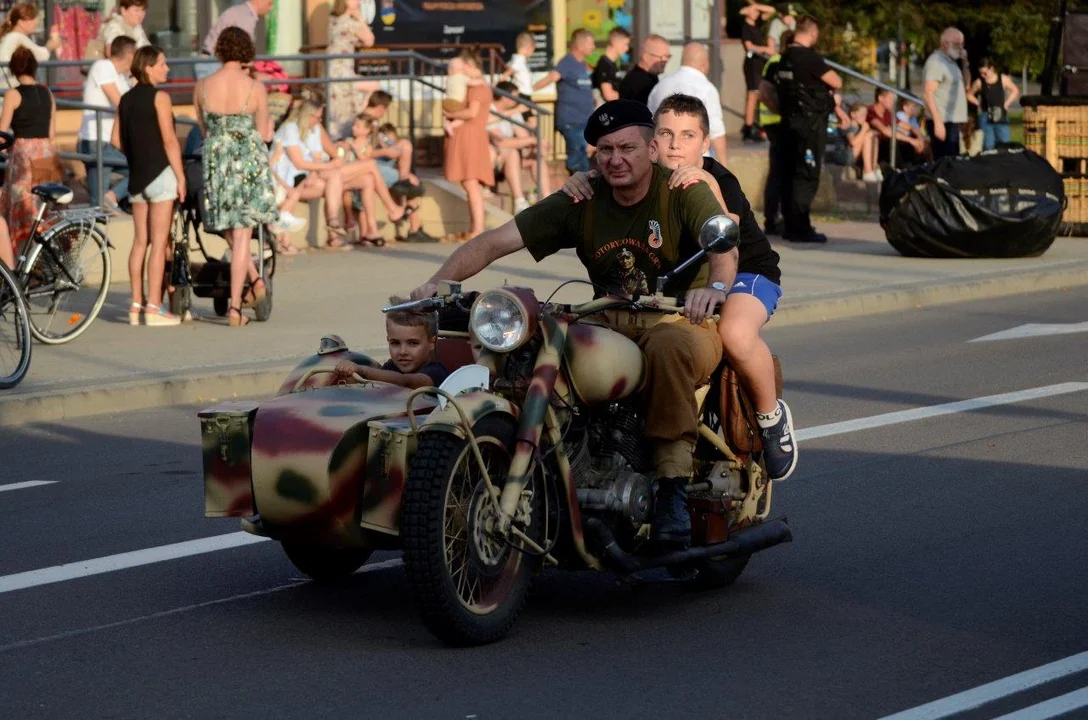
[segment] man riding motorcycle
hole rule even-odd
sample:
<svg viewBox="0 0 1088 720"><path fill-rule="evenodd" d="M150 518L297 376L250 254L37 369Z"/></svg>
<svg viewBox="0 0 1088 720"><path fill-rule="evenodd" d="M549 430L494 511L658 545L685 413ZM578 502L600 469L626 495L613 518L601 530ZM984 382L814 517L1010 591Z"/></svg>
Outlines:
<svg viewBox="0 0 1088 720"><path fill-rule="evenodd" d="M780 279L779 259L760 227L735 175L713 159L705 156L709 146L709 122L705 106L695 97L677 94L664 99L655 115L655 133L660 163L674 171L670 179L673 188L705 181L726 209L739 215L740 236L738 273L720 312L719 329L725 352L755 407L769 478L781 481L789 477L797 466L798 452L789 406L776 395L774 364L770 350L759 332L772 317L782 294ZM577 201L593 198L592 180L597 173L575 173L561 189Z"/></svg>
<svg viewBox="0 0 1088 720"><path fill-rule="evenodd" d="M434 296L439 280L464 281L499 259L526 247L537 262L563 248L575 249L595 287L595 294L624 294L624 287L654 287L658 276L668 272L699 249L697 238L704 223L724 209L705 183L670 189L671 171L656 165L653 116L644 104L619 99L604 104L593 113L583 133L588 144L596 147L602 178L594 181L596 191L594 201L577 203L563 193L553 194L500 227L481 234L454 252L429 281L412 292L413 299ZM724 254L712 254L665 286L667 296L684 296L688 321L626 324L615 328L636 340L647 358L647 377L642 396L646 439L651 441L658 485L653 524L655 540L664 547L690 544L691 522L687 507L687 485L693 471L692 456L698 436L698 408L694 390L708 381L722 358L722 345L711 317L733 283L739 261L736 249Z"/></svg>

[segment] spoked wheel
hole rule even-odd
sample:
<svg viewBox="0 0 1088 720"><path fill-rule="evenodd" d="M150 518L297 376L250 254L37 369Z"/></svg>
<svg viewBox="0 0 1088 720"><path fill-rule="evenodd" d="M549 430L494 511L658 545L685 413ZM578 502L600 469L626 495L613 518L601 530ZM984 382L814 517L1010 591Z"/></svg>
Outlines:
<svg viewBox="0 0 1088 720"><path fill-rule="evenodd" d="M85 332L100 312L108 291L112 269L111 258L106 238L97 227L90 227L72 224L62 226L44 239L45 244L34 265L28 269L29 281L26 293L31 332L38 341L52 345L69 342Z"/></svg>
<svg viewBox="0 0 1088 720"><path fill-rule="evenodd" d="M266 291L266 295L262 301L253 307L257 321L264 322L270 318L272 312L273 302L273 288L271 275L269 275L264 280Z"/></svg>
<svg viewBox="0 0 1088 720"><path fill-rule="evenodd" d="M16 282L4 265L0 261L0 389L8 389L15 386L23 379L29 368L31 356L31 332L25 303Z"/></svg>
<svg viewBox="0 0 1088 720"><path fill-rule="evenodd" d="M349 576L365 563L372 553L371 549L349 548L331 548L288 542L282 542L283 548L288 558L296 568L314 580L320 582L332 582Z"/></svg>
<svg viewBox="0 0 1088 720"><path fill-rule="evenodd" d="M171 299L171 313L180 318L184 318L185 313L189 311L192 305L192 289L190 285L176 287Z"/></svg>
<svg viewBox="0 0 1088 720"><path fill-rule="evenodd" d="M437 431L422 434L411 464L406 487L401 527L408 584L426 625L442 642L457 646L480 645L500 640L514 623L524 603L537 562L491 532L498 520L498 511L488 495L478 463L467 441L449 433ZM491 481L501 489L509 469L516 436L516 424L510 417L488 416L475 425L476 436ZM539 492L530 486L519 505L517 526L539 545L542 527Z"/></svg>

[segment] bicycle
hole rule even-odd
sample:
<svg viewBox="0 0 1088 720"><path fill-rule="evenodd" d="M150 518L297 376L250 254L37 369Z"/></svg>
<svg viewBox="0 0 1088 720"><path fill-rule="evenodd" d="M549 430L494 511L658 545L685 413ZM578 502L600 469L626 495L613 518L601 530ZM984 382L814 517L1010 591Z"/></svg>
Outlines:
<svg viewBox="0 0 1088 720"><path fill-rule="evenodd" d="M26 304L19 285L4 263L0 261L0 389L9 389L19 384L29 369L31 357L31 334ZM14 348L16 360L12 369L8 371L9 348Z"/></svg>
<svg viewBox="0 0 1088 720"><path fill-rule="evenodd" d="M98 315L106 299L112 274L111 245L103 229L108 215L99 207L58 210L72 201L74 194L70 188L54 182L33 186L31 192L42 200L28 238L20 248L12 275L25 301L30 333L42 344L57 345L71 341L83 333ZM0 133L0 154L15 141L9 133ZM81 293L85 289L94 293Z"/></svg>

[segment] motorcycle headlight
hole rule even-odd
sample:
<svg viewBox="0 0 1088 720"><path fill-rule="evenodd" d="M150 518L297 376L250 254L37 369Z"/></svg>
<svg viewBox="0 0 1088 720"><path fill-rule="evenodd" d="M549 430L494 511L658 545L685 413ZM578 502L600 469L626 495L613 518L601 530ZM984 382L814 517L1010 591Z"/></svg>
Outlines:
<svg viewBox="0 0 1088 720"><path fill-rule="evenodd" d="M535 318L524 300L514 293L504 290L485 292L479 296L473 306L470 318L470 329L482 345L492 352L507 353L519 347L527 341L535 328Z"/></svg>

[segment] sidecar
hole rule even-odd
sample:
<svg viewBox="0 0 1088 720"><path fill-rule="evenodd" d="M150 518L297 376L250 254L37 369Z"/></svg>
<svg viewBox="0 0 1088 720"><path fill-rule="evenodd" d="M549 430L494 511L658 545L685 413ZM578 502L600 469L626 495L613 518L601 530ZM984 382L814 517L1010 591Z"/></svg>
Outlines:
<svg viewBox="0 0 1088 720"><path fill-rule="evenodd" d="M315 580L331 580L353 573L375 549L399 548L399 520L404 484L415 440L408 414L409 390L383 383L332 385L332 369L344 358L363 365L379 365L373 359L349 349L340 337L333 335L324 337L316 354L302 361L287 377L274 399L228 402L200 411L206 517L240 517L243 530L280 541L293 565ZM413 399L412 410L423 431L458 423L452 407L435 413L436 400L427 394ZM438 342L439 359L451 372L473 361L466 333L454 332L455 337L441 337ZM478 419L490 413L517 413L514 407L497 403L493 394L475 403L471 392L459 397L460 406Z"/></svg>

